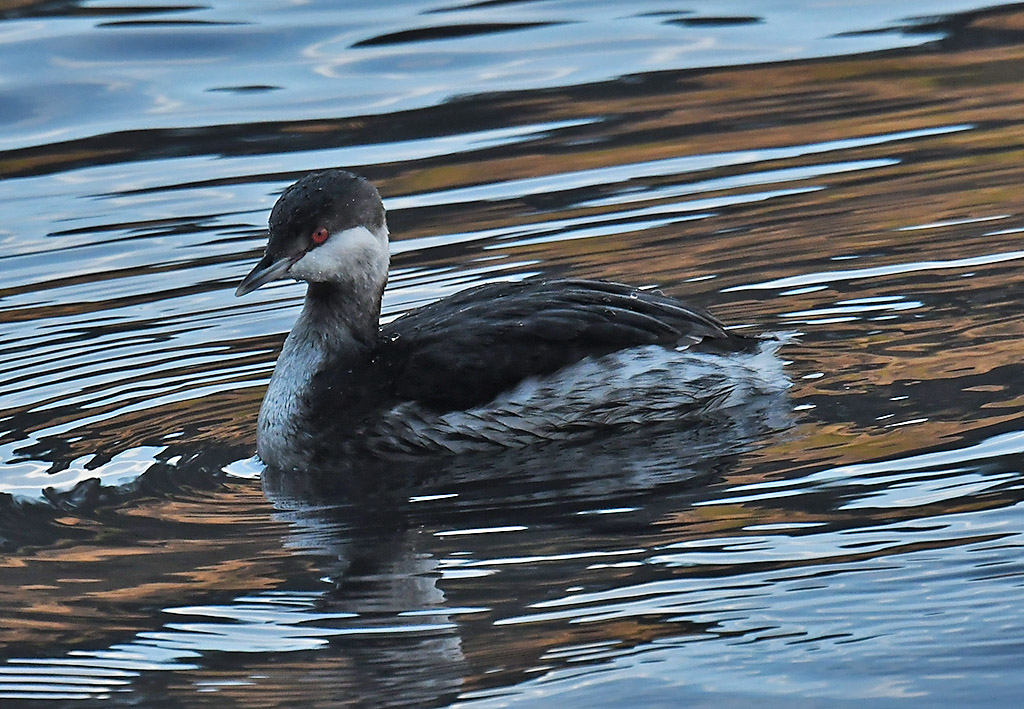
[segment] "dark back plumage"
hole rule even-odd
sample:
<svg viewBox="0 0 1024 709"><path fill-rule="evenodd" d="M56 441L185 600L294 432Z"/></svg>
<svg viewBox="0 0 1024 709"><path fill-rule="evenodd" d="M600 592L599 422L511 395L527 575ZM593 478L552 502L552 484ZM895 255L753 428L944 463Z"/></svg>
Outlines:
<svg viewBox="0 0 1024 709"><path fill-rule="evenodd" d="M389 382L394 399L415 401L439 410L461 409L485 403L529 376L547 374L587 357L643 345L706 346L721 352L754 350L757 340L730 333L711 314L654 292L614 283L583 280L528 280L516 283L496 283L476 287L417 310L382 327L382 341L374 357L375 376Z"/></svg>

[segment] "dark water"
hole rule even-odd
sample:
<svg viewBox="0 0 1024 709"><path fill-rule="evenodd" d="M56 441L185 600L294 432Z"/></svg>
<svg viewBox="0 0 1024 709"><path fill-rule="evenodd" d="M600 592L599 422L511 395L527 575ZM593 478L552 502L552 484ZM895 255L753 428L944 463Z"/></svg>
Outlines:
<svg viewBox="0 0 1024 709"><path fill-rule="evenodd" d="M1010 706L1024 701L1024 344L1024 212L1024 10L966 2L690 3L455 2L157 5L16 2L0 4L0 268L0 517L2 598L0 697L77 705L101 700L138 706L526 705L531 706ZM231 291L262 249L267 212L281 189L308 169L342 165L371 177L385 194L394 240L388 316L480 282L539 274L599 277L658 286L748 330L801 332L783 351L793 385L786 399L738 421L694 431L636 431L573 448L550 447L378 472L343 480L266 476L253 456L255 415L277 350L301 303L302 288L281 283L238 302Z"/></svg>

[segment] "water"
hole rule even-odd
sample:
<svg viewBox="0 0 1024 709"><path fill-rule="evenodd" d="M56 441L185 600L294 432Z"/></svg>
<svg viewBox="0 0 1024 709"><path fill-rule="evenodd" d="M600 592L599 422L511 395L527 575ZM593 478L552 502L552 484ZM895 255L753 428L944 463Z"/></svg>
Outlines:
<svg viewBox="0 0 1024 709"><path fill-rule="evenodd" d="M23 2L2 11L0 90L0 320L0 536L3 540L0 698L81 705L100 701L147 706L441 705L492 706L856 706L1014 705L1023 697L1022 539L1024 220L1019 204L1024 16L1016 7L922 0L914 3L696 2L681 9L651 2L390 3L383 7L221 2L206 7ZM237 301L231 291L262 250L267 212L281 189L306 170L339 164L368 175L385 195L395 239L386 317L477 283L540 274L606 278L660 287L746 330L800 332L783 351L793 384L785 401L700 431L638 431L573 447L550 447L337 478L266 475L253 455L255 415L280 342L298 310L302 288L284 282Z"/></svg>

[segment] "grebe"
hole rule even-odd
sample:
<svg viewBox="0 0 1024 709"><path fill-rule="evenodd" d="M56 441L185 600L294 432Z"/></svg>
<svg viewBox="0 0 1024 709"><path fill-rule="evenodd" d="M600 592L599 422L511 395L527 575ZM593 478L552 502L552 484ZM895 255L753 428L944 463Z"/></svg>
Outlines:
<svg viewBox="0 0 1024 709"><path fill-rule="evenodd" d="M777 341L734 334L710 314L655 292L603 281L530 279L481 285L416 310L382 326L378 322L389 265L388 231L383 204L376 188L363 178L337 168L311 173L286 189L271 210L266 254L237 287L238 297L276 279L291 278L309 283L303 308L284 344L259 413L256 450L265 464L286 471L346 457L453 453L572 437L608 427L659 421L694 420L789 385L774 354Z"/></svg>

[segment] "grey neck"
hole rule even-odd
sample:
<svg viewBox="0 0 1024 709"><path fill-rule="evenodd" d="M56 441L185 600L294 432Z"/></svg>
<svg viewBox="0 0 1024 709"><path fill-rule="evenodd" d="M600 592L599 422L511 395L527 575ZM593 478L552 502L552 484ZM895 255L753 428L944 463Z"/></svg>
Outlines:
<svg viewBox="0 0 1024 709"><path fill-rule="evenodd" d="M268 465L283 469L298 468L304 464L306 456L316 443L316 430L311 430L307 424L315 394L314 389L316 375L332 367L344 368L366 356L376 343L382 290L373 293L345 288L336 284L310 283L303 310L285 342L273 374L259 414L257 442L259 455ZM344 392L335 392L340 398Z"/></svg>
<svg viewBox="0 0 1024 709"><path fill-rule="evenodd" d="M383 288L368 291L363 289L347 288L334 283L313 283L309 284L300 320L303 325L316 331L329 340L336 338L342 342L352 339L367 347L372 346L378 336Z"/></svg>

